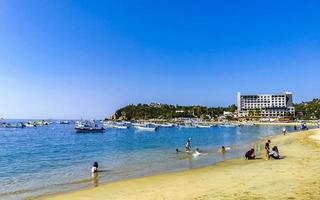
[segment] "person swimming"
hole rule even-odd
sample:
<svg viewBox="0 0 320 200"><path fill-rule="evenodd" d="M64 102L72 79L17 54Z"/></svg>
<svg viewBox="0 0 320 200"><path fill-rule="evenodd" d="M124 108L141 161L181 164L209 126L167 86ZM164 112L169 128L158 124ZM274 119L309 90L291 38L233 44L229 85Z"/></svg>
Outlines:
<svg viewBox="0 0 320 200"><path fill-rule="evenodd" d="M197 148L193 154L194 157L196 157L202 154L198 148Z"/></svg>
<svg viewBox="0 0 320 200"><path fill-rule="evenodd" d="M97 173L98 171L98 162L94 162L94 163L91 170L93 174L94 173Z"/></svg>
<svg viewBox="0 0 320 200"><path fill-rule="evenodd" d="M250 160L255 159L254 149L252 147L250 150L246 152L245 156L246 160Z"/></svg>
<svg viewBox="0 0 320 200"><path fill-rule="evenodd" d="M190 152L191 150L191 142L192 142L190 137L187 141L186 145L185 146L185 150L186 152Z"/></svg>

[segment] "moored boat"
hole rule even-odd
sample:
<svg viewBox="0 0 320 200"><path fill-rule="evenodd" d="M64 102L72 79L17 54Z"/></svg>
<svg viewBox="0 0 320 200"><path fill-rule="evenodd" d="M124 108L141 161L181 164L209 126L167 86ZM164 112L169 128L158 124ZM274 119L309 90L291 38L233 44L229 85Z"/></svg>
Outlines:
<svg viewBox="0 0 320 200"><path fill-rule="evenodd" d="M10 124L6 123L8 124L4 124L4 127L7 128L23 128L26 126L22 123Z"/></svg>
<svg viewBox="0 0 320 200"><path fill-rule="evenodd" d="M146 124L140 124L136 123L138 124L134 124L134 128L138 129L136 130L147 131L157 131L159 128L160 127L150 123Z"/></svg>
<svg viewBox="0 0 320 200"><path fill-rule="evenodd" d="M42 120L38 121L37 120L34 124L37 126L42 126L50 124L46 121Z"/></svg>
<svg viewBox="0 0 320 200"><path fill-rule="evenodd" d="M235 124L220 124L219 127L224 127L228 128L237 127L237 125Z"/></svg>
<svg viewBox="0 0 320 200"><path fill-rule="evenodd" d="M142 126L134 126L137 130L146 131L157 131L158 129L158 127L154 127Z"/></svg>
<svg viewBox="0 0 320 200"><path fill-rule="evenodd" d="M212 126L211 125L197 124L194 126L197 128L211 128Z"/></svg>
<svg viewBox="0 0 320 200"><path fill-rule="evenodd" d="M98 124L93 121L90 122L86 121L81 121L76 123L75 128L76 133L100 133L104 132L105 128L102 127L97 125Z"/></svg>
<svg viewBox="0 0 320 200"><path fill-rule="evenodd" d="M35 127L36 125L32 122L28 122L24 124L26 128L27 127Z"/></svg>
<svg viewBox="0 0 320 200"><path fill-rule="evenodd" d="M130 128L124 123L118 122L105 121L103 124L104 127L112 128L121 129L126 129Z"/></svg>

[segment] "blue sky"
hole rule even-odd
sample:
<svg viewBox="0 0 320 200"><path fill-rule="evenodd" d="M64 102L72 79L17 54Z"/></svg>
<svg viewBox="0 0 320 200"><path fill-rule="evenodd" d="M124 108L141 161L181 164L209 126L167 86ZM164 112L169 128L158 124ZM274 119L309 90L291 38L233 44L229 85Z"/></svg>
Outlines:
<svg viewBox="0 0 320 200"><path fill-rule="evenodd" d="M0 5L0 117L13 118L103 118L111 114L118 108L127 104L158 102L174 104L191 105L224 106L235 103L237 90L243 93L277 93L287 91L293 91L295 102L306 101L320 96L320 1L244 1L212 0L182 1L164 0L159 1L141 0L130 1L32 0L1 0Z"/></svg>

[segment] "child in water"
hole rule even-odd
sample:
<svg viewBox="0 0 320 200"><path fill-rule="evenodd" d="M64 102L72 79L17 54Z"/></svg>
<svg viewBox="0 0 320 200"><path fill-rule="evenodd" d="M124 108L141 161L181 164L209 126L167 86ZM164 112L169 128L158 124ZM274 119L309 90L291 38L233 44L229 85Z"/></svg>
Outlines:
<svg viewBox="0 0 320 200"><path fill-rule="evenodd" d="M92 173L94 173L98 172L98 162L94 162L93 166L92 167L92 171L91 169Z"/></svg>
<svg viewBox="0 0 320 200"><path fill-rule="evenodd" d="M226 153L226 149L223 145L220 150L221 153L224 154Z"/></svg>

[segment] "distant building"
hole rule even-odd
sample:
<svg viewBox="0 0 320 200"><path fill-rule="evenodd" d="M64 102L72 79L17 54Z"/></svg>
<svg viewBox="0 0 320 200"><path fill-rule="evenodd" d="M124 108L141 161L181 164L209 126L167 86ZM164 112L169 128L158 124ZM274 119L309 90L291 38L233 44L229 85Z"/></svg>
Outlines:
<svg viewBox="0 0 320 200"><path fill-rule="evenodd" d="M155 102L153 102L151 103L150 104L151 107L156 107L160 108L163 104Z"/></svg>
<svg viewBox="0 0 320 200"><path fill-rule="evenodd" d="M177 110L174 112L179 113L184 113L186 111L182 110Z"/></svg>
<svg viewBox="0 0 320 200"><path fill-rule="evenodd" d="M238 117L252 117L271 118L284 117L289 116L293 116L295 112L293 105L292 93L287 92L280 94L266 94L246 95L242 95L238 91L237 97Z"/></svg>
<svg viewBox="0 0 320 200"><path fill-rule="evenodd" d="M226 116L233 117L234 115L234 113L232 112L224 111L223 114L223 116L228 117Z"/></svg>

